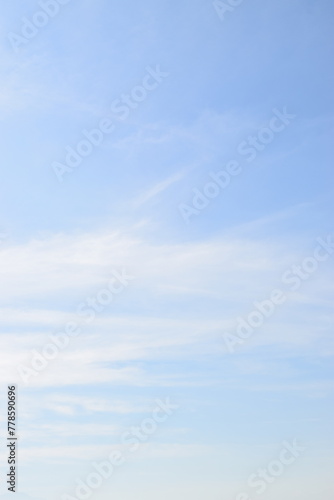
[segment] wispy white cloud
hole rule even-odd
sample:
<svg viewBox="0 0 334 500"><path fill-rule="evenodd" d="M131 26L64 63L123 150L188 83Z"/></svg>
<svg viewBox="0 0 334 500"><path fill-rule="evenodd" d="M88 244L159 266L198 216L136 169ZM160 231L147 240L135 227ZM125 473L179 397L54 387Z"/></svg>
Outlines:
<svg viewBox="0 0 334 500"><path fill-rule="evenodd" d="M177 182L184 178L186 174L186 170L182 170L158 183L154 186L139 196L134 202L134 207L139 207L166 190L172 185Z"/></svg>
<svg viewBox="0 0 334 500"><path fill-rule="evenodd" d="M109 445L88 445L72 446L38 447L21 448L20 452L20 456L23 463L34 462L37 460L46 460L52 463L67 463L90 460L98 460L109 456L112 451L120 451L128 455L126 446L121 444L111 444ZM142 443L139 453L130 458L135 460L163 458L188 458L197 456L210 455L214 447L202 445L161 444L159 445Z"/></svg>
<svg viewBox="0 0 334 500"><path fill-rule="evenodd" d="M239 233L235 232L234 237L215 239L203 243L161 244L152 243L137 232L125 234L113 231L70 235L60 234L18 245L10 245L0 251L0 266L2 270L2 291L0 295L3 303L24 303L25 307L5 307L0 310L3 333L0 337L3 360L0 370L0 378L6 384L9 374L17 380L17 365L31 362L32 349L40 349L50 341L48 334L59 332L68 320L80 321L76 315L76 306L104 286L111 271L116 268L125 268L136 277L124 296L119 298L119 305L124 305L125 311L121 314L112 308L97 316L92 325L84 325L82 334L71 342L70 346L39 376L32 380L32 384L42 387L102 383L120 383L141 386L186 384L186 379L182 373L152 375L140 362L159 359L186 359L200 355L205 343L207 352L215 353L220 341L224 353L222 336L225 331L233 332L237 317L253 311L253 301L264 299L275 288L280 286L280 278L286 267L299 262L302 252L297 247L293 250L281 240L279 245L266 240L246 238L244 228ZM292 293L283 311L266 323L243 348L246 353L263 346L281 346L282 351L297 352L300 348L311 353L317 344L317 353L332 352L329 334L329 314L322 324L322 329L316 328L318 312L311 307L302 316L306 319L296 325L293 308L308 304L326 307L328 295L328 279L331 272L325 265L298 293ZM48 300L46 306L36 309L28 304L43 304L46 298L53 300L56 309L50 310ZM64 296L74 304L73 311L63 310ZM193 300L202 308L200 316L193 317ZM173 311L173 320L160 312L162 306Z"/></svg>

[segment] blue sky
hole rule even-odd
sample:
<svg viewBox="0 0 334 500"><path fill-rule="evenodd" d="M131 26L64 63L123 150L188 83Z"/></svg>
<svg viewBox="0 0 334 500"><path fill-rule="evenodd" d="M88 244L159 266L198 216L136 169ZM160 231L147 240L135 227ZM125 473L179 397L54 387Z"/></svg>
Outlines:
<svg viewBox="0 0 334 500"><path fill-rule="evenodd" d="M38 1L4 3L1 22L0 115L2 162L0 244L2 274L1 303L1 400L4 405L6 384L18 381L20 426L19 490L23 500L55 500L74 492L76 478L88 476L94 460L103 461L113 449L122 449L121 434L150 416L157 400L169 398L179 407L112 478L94 493L95 500L143 498L169 500L234 499L245 490L251 500L259 496L247 484L247 478L278 455L284 441L297 439L307 451L265 491L265 500L310 500L332 496L330 464L333 459L333 343L332 339L333 255L328 255L295 291L282 281L282 275L312 256L321 239L332 233L333 192L332 151L333 114L331 57L333 4L329 1L294 0L242 2L220 19L210 0L119 2L103 0L70 0L29 40L13 50L13 33L21 36L23 17L32 20L41 9ZM124 270L134 278L82 331L49 366L26 384L20 378L17 366L30 364L34 348L39 350L70 321L82 322L77 313L78 306L104 289L115 271ZM224 333L235 333L239 319L254 311L254 302L266 300L276 288L283 290L287 300L232 354L225 348ZM59 183L53 167L56 161L64 164L67 146L76 149L86 130L95 129L108 118L115 129ZM231 177L230 183L185 221L179 206L193 207L194 189L203 193L213 173L225 171L230 161L238 162L240 173ZM240 144L264 133L277 111L294 116L249 162L240 152ZM164 76L122 120L110 106L141 85L147 75L160 70ZM1 440L1 477L5 477L5 439ZM0 484L0 500L6 491L2 480ZM5 407L0 420L5 430Z"/></svg>

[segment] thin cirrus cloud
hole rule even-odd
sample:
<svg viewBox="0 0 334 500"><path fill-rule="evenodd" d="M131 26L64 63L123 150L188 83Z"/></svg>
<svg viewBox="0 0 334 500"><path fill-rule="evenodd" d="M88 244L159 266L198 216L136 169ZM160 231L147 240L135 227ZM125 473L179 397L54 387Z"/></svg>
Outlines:
<svg viewBox="0 0 334 500"><path fill-rule="evenodd" d="M171 186L185 177L186 173L184 170L177 173L158 183L147 191L142 194L136 199L134 201L134 206L138 208L152 199L163 192Z"/></svg>
<svg viewBox="0 0 334 500"><path fill-rule="evenodd" d="M330 233L330 134L334 118L325 93L331 90L328 76L329 44L332 34L330 2L255 1L228 8L221 20L210 1L180 1L174 9L168 2L117 2L89 0L69 3L16 53L9 44L8 32L21 30L23 15L31 20L39 6L34 2L6 2L0 24L4 42L0 50L0 100L4 173L2 179L0 243L0 383L1 401L6 401L6 384L18 382L19 468L17 500L56 500L75 491L76 479L93 471L91 460L104 460L111 451L121 446L121 434L149 418L156 398L170 397L181 408L144 443L138 455L95 493L96 500L144 498L148 500L234 498L245 489L253 499L254 492L246 488L249 475L272 460L283 441L293 436L308 444L305 456L266 489L267 500L331 498L331 412L333 342L332 337L333 257L324 260L296 291L285 287L286 301L231 353L225 348L224 333L235 333L239 320L254 311L254 302L265 301L274 289L284 287L281 275L313 255L317 239ZM75 148L83 138L83 130L92 130L107 116L118 127L59 185L52 169L53 161L65 161L67 147ZM240 162L241 172L186 225L179 211L180 204L192 204L196 187L203 193L212 173L224 170L231 159ZM19 378L18 365L27 365L69 321L80 322L81 332L26 385ZM118 121L110 106L115 99L125 100L143 80L148 64L170 74L160 87L132 107L128 119ZM127 287L88 324L78 313L78 306L98 296L116 270L133 276ZM264 143L274 108L296 116L289 127ZM241 143L252 143L261 137L255 162L240 150ZM1 464L7 458L2 447ZM6 414L0 413L3 429Z"/></svg>
<svg viewBox="0 0 334 500"><path fill-rule="evenodd" d="M135 303L145 289L145 295L156 308L156 313L138 312L128 307L126 316L110 309L96 318L93 325L84 327L83 331L47 370L31 381L33 387L62 387L68 384L80 386L104 383L133 385L145 387L160 384L173 386L187 384L187 366L172 375L167 371L152 375L149 365L144 367L141 363L156 359L189 359L192 355L199 356L205 343L207 352L215 352L224 331L234 332L237 317L249 312L253 307L249 294L256 300L265 299L267 293L277 286L280 274L275 271L279 265L284 272L287 261L291 264L298 262L300 256L280 257L281 248L239 237L233 241L215 240L205 244L168 245L158 246L137 236L130 239L119 234L106 232L79 236L61 235L8 248L2 252L2 264L4 271L4 284L8 286L4 298L27 299L33 295L37 301L47 294L57 297L67 291L69 276L73 285L70 291L76 305L104 285L104 278L116 263L129 269L137 276L127 293ZM262 347L280 346L282 353L314 352L322 353L320 341L328 346L324 353L330 353L329 316L320 330L316 326L317 310L304 312L304 321L296 326L294 318L290 311L292 305L312 302L315 291L319 302L322 292L319 286L328 271L324 268L313 283L297 294L293 294L288 303L283 306L283 315L273 319L242 348L246 354ZM50 310L46 309L1 309L0 314L3 319L3 333L0 338L4 360L1 369L1 377L5 383L9 374L16 380L18 364L30 362L32 350L42 348L49 339L48 334L60 331L66 320L77 319L75 311ZM195 321L184 309L188 302L194 300L194 293L200 302L215 299L215 307ZM167 301L177 314L174 319L161 317L160 302L165 306ZM232 297L238 297L238 304L234 313L222 304ZM21 333L5 333L13 324L20 325ZM181 309L175 307L181 297L183 305ZM194 290L193 284L200 282L203 286ZM88 267L90 272L85 275L81 270ZM215 384L215 377L204 382ZM258 282L253 284L255 274ZM74 363L77 371L71 370ZM252 261L248 258L251 251Z"/></svg>

